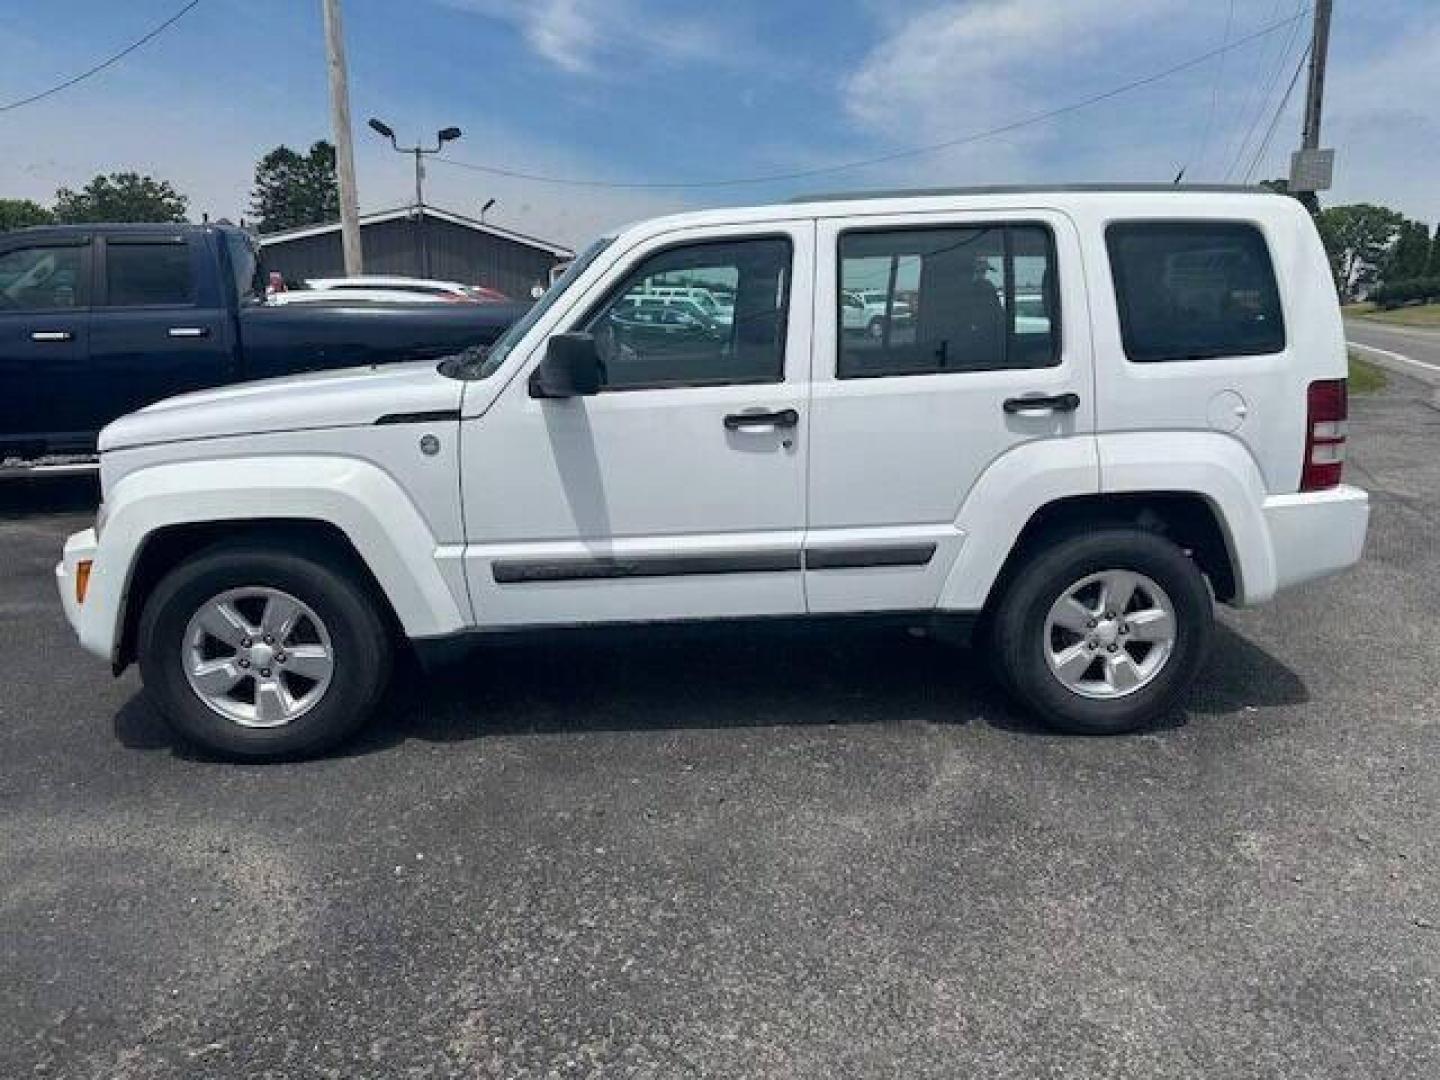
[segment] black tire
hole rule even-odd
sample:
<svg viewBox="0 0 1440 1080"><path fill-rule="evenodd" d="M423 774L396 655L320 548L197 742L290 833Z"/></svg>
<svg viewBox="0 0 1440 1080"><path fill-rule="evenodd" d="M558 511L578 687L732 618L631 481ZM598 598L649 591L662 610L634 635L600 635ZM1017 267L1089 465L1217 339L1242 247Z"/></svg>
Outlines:
<svg viewBox="0 0 1440 1080"><path fill-rule="evenodd" d="M356 575L326 551L301 548L283 550L239 543L218 545L187 560L160 581L146 601L138 629L138 659L145 688L163 716L186 739L226 758L260 761L309 757L334 747L357 731L371 716L387 684L393 661L393 645L372 595ZM308 606L323 622L332 644L334 670L324 694L309 711L280 727L246 727L210 708L191 687L182 665L184 634L193 614L209 601L228 590L256 587L278 588Z"/></svg>
<svg viewBox="0 0 1440 1080"><path fill-rule="evenodd" d="M1182 549L1159 535L1134 528L1110 527L1043 540L1017 570L995 608L989 639L999 660L1001 683L1051 727L1077 734L1119 734L1142 728L1174 707L1203 664L1213 632L1213 602L1202 572ZM1175 639L1171 655L1149 683L1121 698L1094 699L1071 690L1051 671L1045 657L1046 621L1052 604L1070 586L1104 570L1126 570L1144 574L1165 591L1175 609Z"/></svg>

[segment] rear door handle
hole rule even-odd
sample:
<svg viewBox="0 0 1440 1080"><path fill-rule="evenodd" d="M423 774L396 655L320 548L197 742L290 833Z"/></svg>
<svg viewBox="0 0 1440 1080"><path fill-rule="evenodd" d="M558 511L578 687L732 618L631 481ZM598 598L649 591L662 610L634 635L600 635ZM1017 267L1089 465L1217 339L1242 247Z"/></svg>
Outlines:
<svg viewBox="0 0 1440 1080"><path fill-rule="evenodd" d="M1004 413L1025 416L1035 416L1056 412L1072 412L1079 408L1080 399L1077 394L1072 392L1056 395L1028 395L1006 399L1003 403Z"/></svg>
<svg viewBox="0 0 1440 1080"><path fill-rule="evenodd" d="M57 343L74 341L74 333L65 329L57 331L36 331L31 333L31 340L37 342L46 342Z"/></svg>
<svg viewBox="0 0 1440 1080"><path fill-rule="evenodd" d="M794 409L784 409L777 411L751 411L726 415L724 419L725 428L732 431L755 430L769 428L793 428L799 424L799 412Z"/></svg>
<svg viewBox="0 0 1440 1080"><path fill-rule="evenodd" d="M173 327L168 330L168 336L171 338L203 338L208 336L210 331L205 327Z"/></svg>

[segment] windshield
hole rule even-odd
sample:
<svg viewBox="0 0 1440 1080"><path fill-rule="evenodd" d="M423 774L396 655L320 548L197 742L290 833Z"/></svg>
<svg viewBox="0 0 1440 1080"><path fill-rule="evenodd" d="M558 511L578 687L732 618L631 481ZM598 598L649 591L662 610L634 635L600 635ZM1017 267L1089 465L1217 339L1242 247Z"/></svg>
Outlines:
<svg viewBox="0 0 1440 1080"><path fill-rule="evenodd" d="M587 269L612 241L614 237L605 237L596 241L573 260L564 271L520 320L515 323L488 349L480 350L472 349L461 355L458 363L452 362L457 358L447 358L442 369L447 374L466 379L486 379L501 366L510 351L544 315L575 279Z"/></svg>

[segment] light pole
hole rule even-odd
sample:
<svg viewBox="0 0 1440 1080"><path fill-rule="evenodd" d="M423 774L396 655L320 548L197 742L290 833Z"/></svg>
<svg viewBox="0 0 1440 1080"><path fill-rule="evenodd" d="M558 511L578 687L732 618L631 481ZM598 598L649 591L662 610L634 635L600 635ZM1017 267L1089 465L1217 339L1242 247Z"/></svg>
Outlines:
<svg viewBox="0 0 1440 1080"><path fill-rule="evenodd" d="M427 242L425 236L423 190L423 156L438 154L446 143L459 139L463 132L457 127L448 127L438 130L434 147L424 147L418 144L405 149L399 146L393 129L377 118L371 117L367 125L382 137L388 139L393 149L398 152L413 155L415 170L415 203L422 277L428 277L430 273Z"/></svg>

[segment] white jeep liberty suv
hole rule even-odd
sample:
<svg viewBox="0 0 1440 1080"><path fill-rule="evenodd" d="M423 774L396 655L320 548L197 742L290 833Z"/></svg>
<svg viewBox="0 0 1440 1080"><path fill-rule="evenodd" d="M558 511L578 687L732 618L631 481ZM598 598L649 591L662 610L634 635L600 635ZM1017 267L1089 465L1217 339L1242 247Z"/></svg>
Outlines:
<svg viewBox="0 0 1440 1080"><path fill-rule="evenodd" d="M434 648L483 631L680 620L878 615L976 628L1006 687L1046 721L1075 732L1124 732L1171 708L1203 663L1216 601L1245 606L1358 561L1367 529L1368 495L1340 482L1346 435L1346 344L1325 254L1308 214L1290 197L1239 189L1113 187L909 192L692 213L645 222L596 242L488 353L260 383L173 399L119 420L101 436L104 503L95 528L70 538L57 574L66 612L84 647L121 670L137 659L150 696L181 733L221 754L260 759L317 752L347 737L375 710L398 647ZM734 297L731 323L639 318L633 298L673 283ZM845 293L878 293L909 314L869 334L846 333L841 307Z"/></svg>

